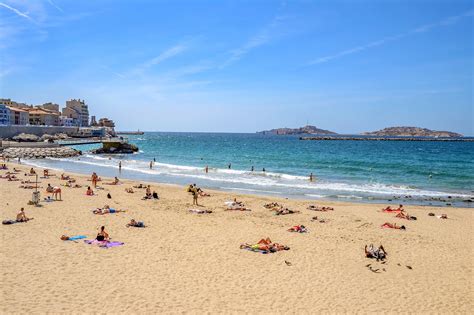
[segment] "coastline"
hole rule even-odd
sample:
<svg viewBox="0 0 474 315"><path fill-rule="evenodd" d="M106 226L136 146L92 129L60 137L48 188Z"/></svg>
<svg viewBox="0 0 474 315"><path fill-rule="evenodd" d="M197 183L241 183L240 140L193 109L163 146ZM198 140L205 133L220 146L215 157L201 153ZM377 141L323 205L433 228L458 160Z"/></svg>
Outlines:
<svg viewBox="0 0 474 315"><path fill-rule="evenodd" d="M85 188L62 188L62 201L42 202L40 209L26 205L33 191L18 188L19 183L0 179L1 214L3 219L14 217L20 207L25 207L27 215L34 217L32 222L1 227L2 312L101 312L108 313L139 312L288 313L316 311L325 312L386 312L401 311L467 313L472 309L472 263L467 253L472 252L472 209L450 207L406 206L408 213L417 217L416 221L401 220L378 210L387 205L328 201L300 200L210 190L211 197L200 198L199 202L214 213L206 215L191 214L192 199L183 186L150 183L160 196L160 200L141 200L145 190L137 189L135 194L128 194L123 190L138 182L124 179L124 184L116 186L104 185L95 197L85 197ZM93 238L99 225L105 225L113 240L126 243L119 248L103 249L81 243L64 242L58 238L63 234L72 235L83 234ZM239 249L240 243L255 242L265 237L288 246L291 250L264 255ZM389 255L385 264L364 257L364 244L384 245ZM274 215L262 205L273 200L301 213L282 216ZM252 211L225 211L224 201L235 198L244 202ZM90 210L106 204L128 212L100 216L92 214ZM305 209L309 203L334 207L334 211L316 212ZM126 228L125 224L132 218L142 221L149 227L143 229ZM310 230L307 234L289 233L287 228L302 223ZM407 226L406 231L379 228L385 221ZM64 181L52 177L48 180L41 178L41 196L45 197L44 187L49 183L57 185ZM89 185L88 176L75 174L78 184ZM428 216L429 212L448 214L448 221ZM8 162L11 168L16 167L26 171L29 167ZM314 216L325 219L326 223L310 220ZM29 298L25 300L23 291L27 285ZM106 193L113 195L107 200Z"/></svg>

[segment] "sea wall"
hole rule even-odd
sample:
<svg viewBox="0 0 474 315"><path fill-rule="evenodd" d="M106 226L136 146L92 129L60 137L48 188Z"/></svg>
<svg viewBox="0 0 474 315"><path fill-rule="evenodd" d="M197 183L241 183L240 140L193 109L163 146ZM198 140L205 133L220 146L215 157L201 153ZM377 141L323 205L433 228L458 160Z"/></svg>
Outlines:
<svg viewBox="0 0 474 315"><path fill-rule="evenodd" d="M17 158L28 159L52 157L53 158L60 158L73 157L81 154L81 152L69 147L44 148L26 148L13 147L4 149L1 155L5 158Z"/></svg>
<svg viewBox="0 0 474 315"><path fill-rule="evenodd" d="M66 134L70 136L77 132L78 128L76 127L52 126L32 126L12 125L7 126L0 126L0 138L11 138L21 133L32 134L40 137L45 134L55 134L62 133Z"/></svg>

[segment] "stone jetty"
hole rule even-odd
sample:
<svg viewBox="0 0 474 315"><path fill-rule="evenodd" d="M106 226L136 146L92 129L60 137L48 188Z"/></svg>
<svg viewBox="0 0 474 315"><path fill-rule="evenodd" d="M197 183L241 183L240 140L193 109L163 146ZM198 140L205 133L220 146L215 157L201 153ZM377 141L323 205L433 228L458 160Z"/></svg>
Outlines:
<svg viewBox="0 0 474 315"><path fill-rule="evenodd" d="M10 158L35 159L39 159L48 157L57 158L65 158L77 156L83 154L79 151L69 147L40 147L36 148L20 147L10 147L4 149L0 154L2 156L5 158Z"/></svg>

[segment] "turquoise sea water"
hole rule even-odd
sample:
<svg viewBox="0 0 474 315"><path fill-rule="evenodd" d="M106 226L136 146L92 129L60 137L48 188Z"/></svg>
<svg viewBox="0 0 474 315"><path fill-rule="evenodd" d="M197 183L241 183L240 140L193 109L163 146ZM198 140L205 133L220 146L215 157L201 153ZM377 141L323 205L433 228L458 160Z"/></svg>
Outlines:
<svg viewBox="0 0 474 315"><path fill-rule="evenodd" d="M421 142L399 141L301 141L295 136L284 136L249 134L201 133L161 133L155 132L137 136L129 136L129 140L140 148L140 153L130 155L95 156L86 152L93 147L79 146L85 153L79 158L60 160L35 160L28 163L88 174L95 170L102 175L178 184L196 183L203 187L252 193L305 198L374 201L445 205L450 204L468 207L472 204L464 201L474 197L474 142ZM316 181L310 182L308 178L311 171L316 177ZM156 158L154 169L149 170L149 162ZM122 160L122 173L118 173L118 160ZM207 164L210 173L203 172Z"/></svg>

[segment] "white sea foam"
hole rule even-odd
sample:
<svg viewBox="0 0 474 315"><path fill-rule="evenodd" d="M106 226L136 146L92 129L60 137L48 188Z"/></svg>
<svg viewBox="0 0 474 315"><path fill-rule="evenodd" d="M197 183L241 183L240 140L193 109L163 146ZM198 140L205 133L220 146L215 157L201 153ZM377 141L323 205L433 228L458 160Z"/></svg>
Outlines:
<svg viewBox="0 0 474 315"><path fill-rule="evenodd" d="M228 189L235 189L279 194L288 192L306 195L310 197L319 198L330 196L341 198L359 199L363 196L377 196L384 197L401 196L410 196L414 198L445 197L449 195L455 198L471 198L471 195L418 189L413 187L390 185L378 183L350 183L325 181L309 182L307 177L273 172L255 172L231 169L210 169L208 174L204 173L204 167L180 165L158 162L154 163L154 167L150 170L148 161L130 159L122 161L122 170L156 176L160 175L192 179L196 181L200 180L226 184L231 187L224 187ZM118 169L119 158L86 154L79 158L61 159L46 159L39 162L27 161L30 165L60 169L56 163L49 165L48 160L61 163L71 163ZM234 187L238 185L243 187Z"/></svg>

